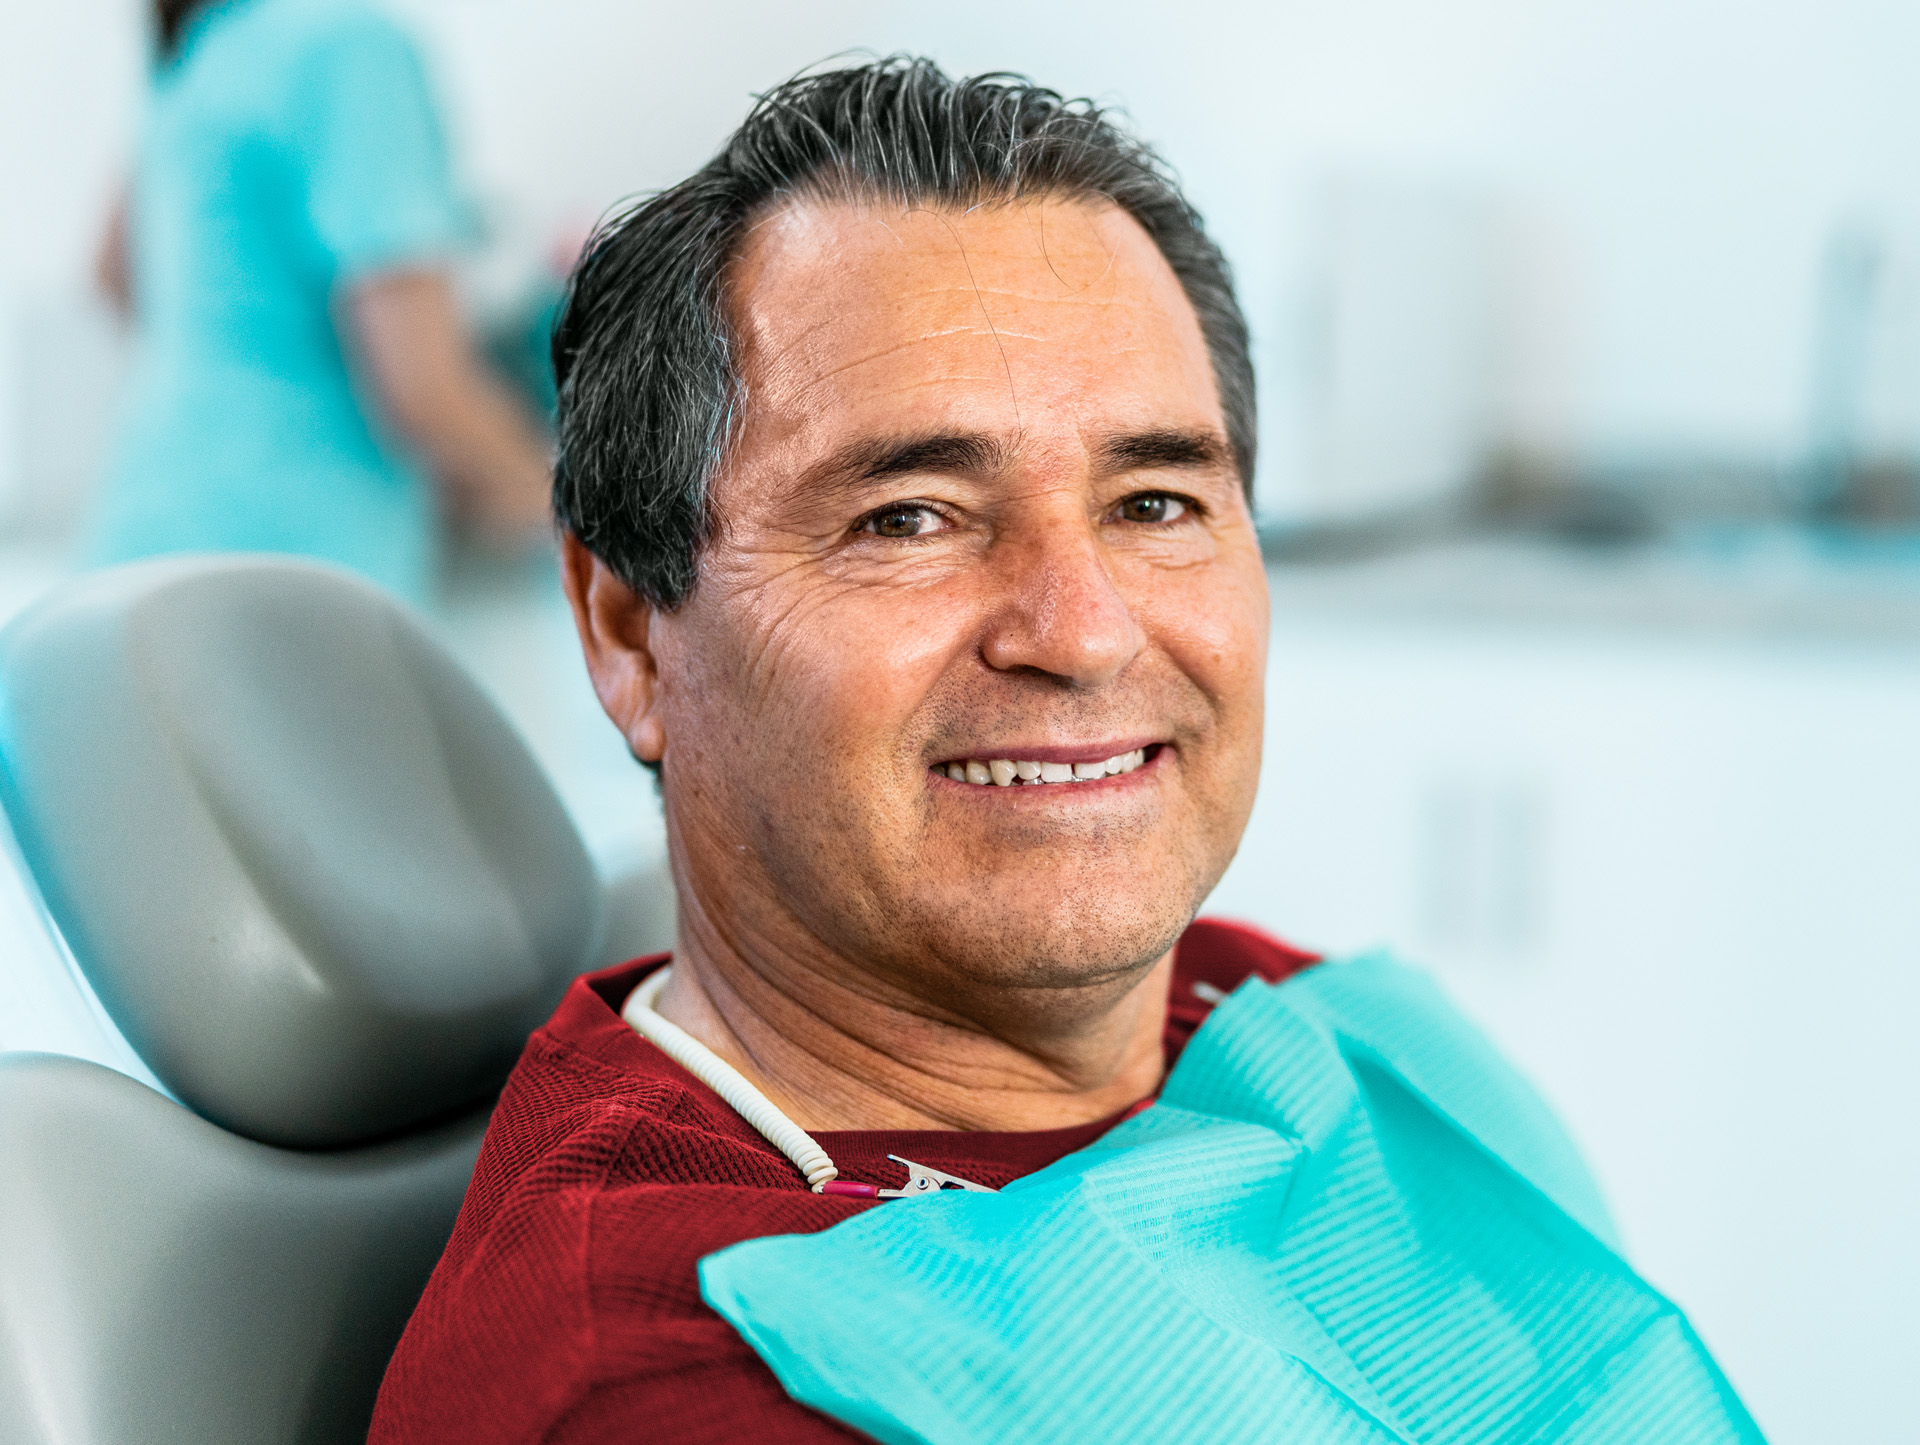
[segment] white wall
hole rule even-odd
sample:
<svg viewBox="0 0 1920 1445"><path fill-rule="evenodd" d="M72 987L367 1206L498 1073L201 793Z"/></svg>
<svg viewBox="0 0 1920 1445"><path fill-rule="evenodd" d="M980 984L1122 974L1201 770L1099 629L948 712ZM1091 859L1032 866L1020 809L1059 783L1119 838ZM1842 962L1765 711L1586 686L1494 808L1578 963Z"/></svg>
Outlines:
<svg viewBox="0 0 1920 1445"><path fill-rule="evenodd" d="M87 267L137 120L143 74L137 0L63 0L59 5L8 5L0 54L0 532L17 521L62 522L76 505L99 461L117 377L117 356L111 324L91 297Z"/></svg>
<svg viewBox="0 0 1920 1445"><path fill-rule="evenodd" d="M142 69L138 0L64 0L58 5L10 4L5 17L7 44L0 47L0 198L5 198L0 231L0 283L10 290L77 285L82 278L119 162L128 147L139 104Z"/></svg>

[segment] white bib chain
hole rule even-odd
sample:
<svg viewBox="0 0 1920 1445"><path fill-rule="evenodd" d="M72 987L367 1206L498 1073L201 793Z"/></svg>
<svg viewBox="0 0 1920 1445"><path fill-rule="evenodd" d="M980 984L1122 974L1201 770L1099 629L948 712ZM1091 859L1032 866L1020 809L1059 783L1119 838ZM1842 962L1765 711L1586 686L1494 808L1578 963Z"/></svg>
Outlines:
<svg viewBox="0 0 1920 1445"><path fill-rule="evenodd" d="M672 968L667 965L643 980L629 995L621 1013L626 1022L711 1089L791 1161L816 1193L826 1192L825 1186L836 1178L839 1171L823 1149L734 1068L699 1041L657 1012L652 1006L667 982Z"/></svg>

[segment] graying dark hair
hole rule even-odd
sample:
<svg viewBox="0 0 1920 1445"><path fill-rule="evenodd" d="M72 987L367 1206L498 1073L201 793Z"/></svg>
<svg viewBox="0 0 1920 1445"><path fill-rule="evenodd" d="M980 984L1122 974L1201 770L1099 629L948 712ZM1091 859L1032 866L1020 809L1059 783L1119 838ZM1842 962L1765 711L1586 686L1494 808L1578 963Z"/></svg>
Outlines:
<svg viewBox="0 0 1920 1445"><path fill-rule="evenodd" d="M602 223L575 272L553 342L559 444L553 503L559 522L641 595L658 606L677 607L694 585L699 554L713 532L707 488L733 428L741 390L724 289L726 271L747 226L773 204L802 195L865 197L962 208L988 200L1101 197L1130 214L1156 243L1191 302L1210 353L1232 451L1243 485L1251 486L1257 420L1248 333L1224 259L1161 159L1089 100L1070 101L1019 76L996 74L955 81L925 59L898 57L796 78L765 94L714 158L689 178Z"/></svg>

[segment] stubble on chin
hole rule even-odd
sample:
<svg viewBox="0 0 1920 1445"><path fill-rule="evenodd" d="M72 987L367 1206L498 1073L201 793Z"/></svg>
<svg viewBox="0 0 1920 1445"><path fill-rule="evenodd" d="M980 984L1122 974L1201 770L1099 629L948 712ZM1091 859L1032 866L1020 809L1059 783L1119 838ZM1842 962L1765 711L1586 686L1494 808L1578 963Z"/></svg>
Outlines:
<svg viewBox="0 0 1920 1445"><path fill-rule="evenodd" d="M1190 816L1193 799L1160 800L1157 818L1063 829L1040 818L1014 819L977 838L955 833L956 821L922 783L918 797L898 799L871 789L821 790L799 808L763 811L758 849L772 890L797 923L831 954L911 994L970 1013L985 993L1064 994L1123 986L1143 973L1177 941L1225 865L1218 843Z"/></svg>

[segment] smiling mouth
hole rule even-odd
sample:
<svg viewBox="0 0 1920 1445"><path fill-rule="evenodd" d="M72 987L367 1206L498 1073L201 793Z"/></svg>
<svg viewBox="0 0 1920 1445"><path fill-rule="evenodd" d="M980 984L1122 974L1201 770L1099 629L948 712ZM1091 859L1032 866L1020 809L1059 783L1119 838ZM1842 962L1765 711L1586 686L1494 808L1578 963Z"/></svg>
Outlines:
<svg viewBox="0 0 1920 1445"><path fill-rule="evenodd" d="M1061 785L1092 782L1133 772L1160 752L1161 743L1123 752L1103 760L1074 763L1000 758L956 760L934 765L932 771L960 783L986 787Z"/></svg>

